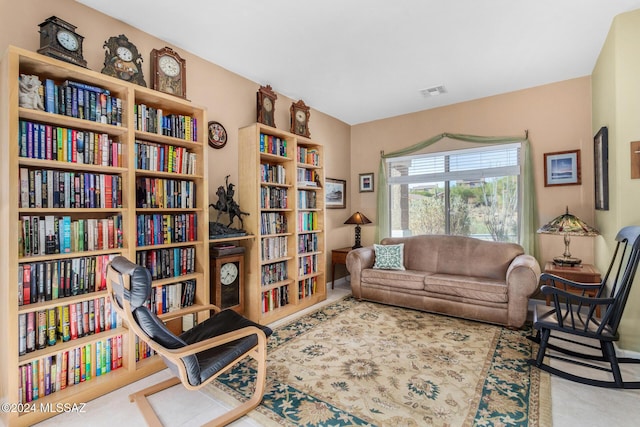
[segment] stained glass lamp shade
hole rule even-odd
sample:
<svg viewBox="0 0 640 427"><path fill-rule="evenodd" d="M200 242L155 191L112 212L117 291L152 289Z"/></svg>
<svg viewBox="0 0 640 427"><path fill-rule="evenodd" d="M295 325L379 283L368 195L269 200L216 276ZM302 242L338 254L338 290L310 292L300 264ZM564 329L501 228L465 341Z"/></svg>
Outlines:
<svg viewBox="0 0 640 427"><path fill-rule="evenodd" d="M570 236L596 236L600 234L598 230L590 226L574 215L570 214L567 206L566 213L557 217L537 230L537 233L546 234L564 235L565 250L563 256L554 257L554 263L558 265L575 266L581 264L581 259L572 257L570 251Z"/></svg>

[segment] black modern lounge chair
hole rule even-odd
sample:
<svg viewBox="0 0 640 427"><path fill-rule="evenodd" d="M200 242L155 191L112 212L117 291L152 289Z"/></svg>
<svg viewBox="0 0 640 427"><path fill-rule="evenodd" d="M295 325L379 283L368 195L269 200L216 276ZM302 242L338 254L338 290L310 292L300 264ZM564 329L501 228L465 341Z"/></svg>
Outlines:
<svg viewBox="0 0 640 427"><path fill-rule="evenodd" d="M189 390L196 390L204 386L248 356L253 357L257 362L255 390L251 398L239 406L204 425L211 426L225 425L239 418L259 405L263 396L266 380L267 337L272 333L271 329L257 324L230 310L221 311L216 305L204 305L202 310L215 312L212 316L179 336L174 335L156 315L144 305L151 295L152 287L151 275L147 269L131 262L122 256L118 256L109 264L107 274L107 288L117 313L124 319L131 330L161 356L175 376L158 384L130 395L130 401L135 401L149 426L161 426L162 424L146 397L180 383Z"/></svg>

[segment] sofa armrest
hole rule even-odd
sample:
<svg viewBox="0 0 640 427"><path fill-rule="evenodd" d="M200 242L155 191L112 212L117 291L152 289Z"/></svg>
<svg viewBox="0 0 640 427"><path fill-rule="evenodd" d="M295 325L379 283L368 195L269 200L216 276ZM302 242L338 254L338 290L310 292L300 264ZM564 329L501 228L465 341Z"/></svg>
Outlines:
<svg viewBox="0 0 640 427"><path fill-rule="evenodd" d="M536 259L532 256L524 254L516 257L509 266L506 277L508 300L508 317L507 326L515 328L520 328L525 322L528 310L529 297L534 294L538 287L541 269Z"/></svg>
<svg viewBox="0 0 640 427"><path fill-rule="evenodd" d="M351 277L351 283L352 295L357 299L361 299L361 274L362 270L373 267L375 260L375 253L373 245L356 249L349 252L346 259L346 265Z"/></svg>

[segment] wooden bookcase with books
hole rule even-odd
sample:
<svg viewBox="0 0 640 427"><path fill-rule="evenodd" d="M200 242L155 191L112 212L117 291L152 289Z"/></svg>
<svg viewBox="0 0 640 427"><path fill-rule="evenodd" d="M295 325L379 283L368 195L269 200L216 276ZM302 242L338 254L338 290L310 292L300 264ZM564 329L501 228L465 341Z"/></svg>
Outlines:
<svg viewBox="0 0 640 427"><path fill-rule="evenodd" d="M30 425L56 414L60 408L78 409L80 404L165 368L159 357L152 357L110 308L104 273L109 260L120 254L154 268L155 305L159 310L177 316L193 313L193 306L209 303L207 226L208 222L205 135L201 127L207 121L203 110L185 101L22 49L10 46L1 60L0 75L0 172L3 184L0 193L2 227L0 306L0 387L2 400L11 410L0 413L4 425ZM139 105L161 111L172 125L191 123L191 135L168 135L151 129L139 130ZM18 85L34 75L42 84L43 101L41 105L25 103ZM155 227L152 234L146 225Z"/></svg>
<svg viewBox="0 0 640 427"><path fill-rule="evenodd" d="M246 231L257 236L255 240L242 242L247 250L246 257L247 280L245 286L245 315L256 322L267 324L326 299L324 233L324 199L322 159L322 146L308 139L261 124L255 124L239 130L239 167L240 171L239 196L241 208L251 214L244 219Z"/></svg>

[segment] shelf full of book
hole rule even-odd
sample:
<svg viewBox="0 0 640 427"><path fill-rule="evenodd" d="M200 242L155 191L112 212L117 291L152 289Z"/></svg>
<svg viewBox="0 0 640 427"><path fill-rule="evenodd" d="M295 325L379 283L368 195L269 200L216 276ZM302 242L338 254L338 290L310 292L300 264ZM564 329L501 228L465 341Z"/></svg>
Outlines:
<svg viewBox="0 0 640 427"><path fill-rule="evenodd" d="M147 266L153 275L152 307L159 313L193 313L193 306L208 304L208 215L205 136L202 126L206 121L204 110L185 101L22 49L9 47L2 60L0 71L0 159L2 223L11 225L2 232L0 306L0 340L5 344L0 352L0 386L5 402L19 404L24 411L0 414L5 425L30 425L56 413L30 409L46 405L70 405L85 402L162 369L165 365L140 342L115 314L106 292L105 270L110 260L119 254ZM23 100L19 86L27 82L42 82L42 105ZM140 123L148 111L153 111L153 125Z"/></svg>
<svg viewBox="0 0 640 427"><path fill-rule="evenodd" d="M245 218L245 227L249 233L257 235L257 239L241 243L246 247L247 273L245 296L245 315L258 323L267 324L314 304L326 298L323 171L322 145L303 137L261 124L255 124L239 130L239 169L244 172L240 175L239 192L240 205L251 214Z"/></svg>

